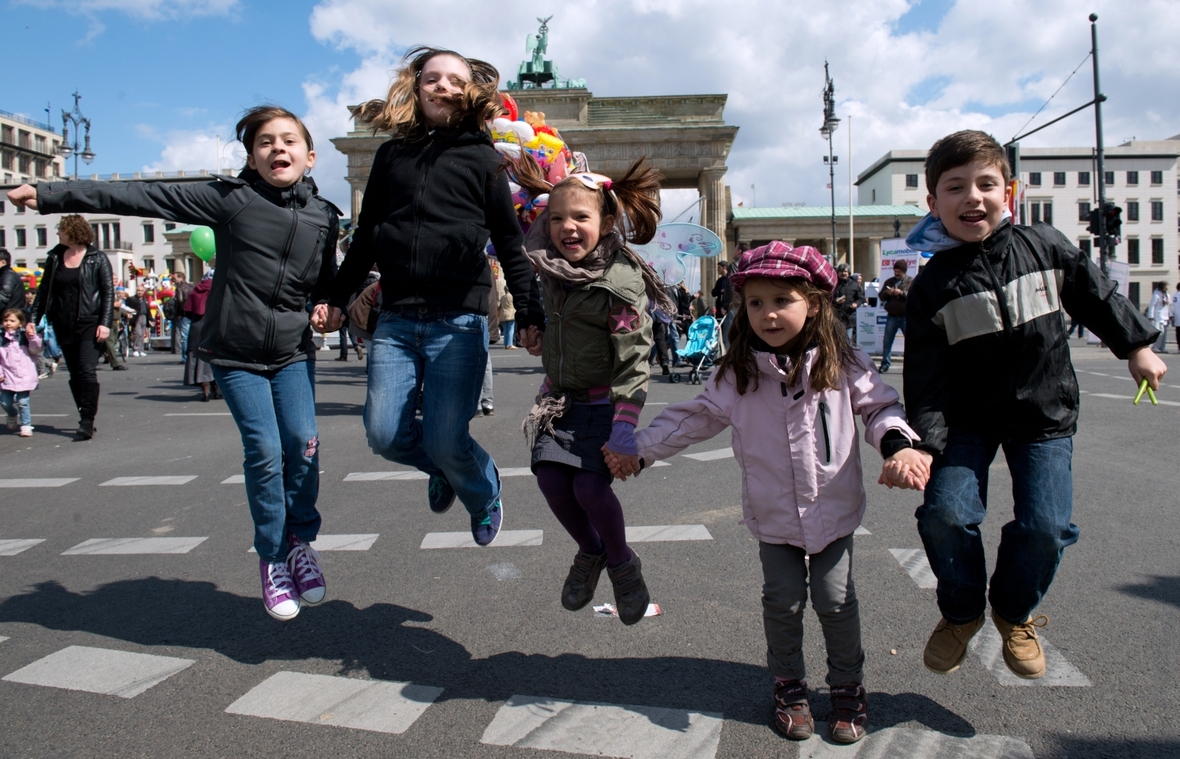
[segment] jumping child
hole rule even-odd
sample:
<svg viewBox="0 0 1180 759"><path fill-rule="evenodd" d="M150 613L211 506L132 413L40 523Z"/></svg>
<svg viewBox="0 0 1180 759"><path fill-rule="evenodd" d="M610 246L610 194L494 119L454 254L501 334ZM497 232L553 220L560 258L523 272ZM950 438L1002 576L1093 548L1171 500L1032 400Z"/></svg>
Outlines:
<svg viewBox="0 0 1180 759"><path fill-rule="evenodd" d="M295 114L274 105L251 108L236 125L237 136L248 152L246 168L236 177L220 176L208 183L172 185L162 183L79 181L22 186L7 195L14 204L52 213L67 211L116 213L213 227L218 258L196 353L208 362L242 436L245 486L253 520L265 609L275 619L292 620L304 605L317 605L325 599L326 585L312 543L322 523L316 507L319 487L318 439L314 403L315 346L311 326L321 327L327 315L327 296L333 282L340 211L317 194L316 184L304 174L315 165L311 134ZM315 304L309 324L308 303Z"/></svg>
<svg viewBox="0 0 1180 759"><path fill-rule="evenodd" d="M32 437L33 430L29 400L30 392L38 386L37 358L42 352L42 341L33 324L27 321L24 310L11 307L0 314L0 399L0 403L7 415L7 430L18 431L21 437Z"/></svg>
<svg viewBox="0 0 1180 759"><path fill-rule="evenodd" d="M742 470L744 520L757 540L764 575L763 602L768 665L774 676L775 729L788 738L804 741L814 730L805 678L802 616L810 588L811 598L825 635L831 703L829 734L837 743L855 743L866 734L867 706L858 604L852 576L853 534L866 509L856 417L863 419L867 439L886 459L879 482L921 489L927 476L896 391L882 381L867 354L851 346L830 299L838 278L829 263L813 248L776 242L743 253L730 277L735 291L731 345L702 393L692 400L666 407L637 438L640 459L607 454L613 473L624 476L731 428L733 451Z"/></svg>
<svg viewBox="0 0 1180 759"><path fill-rule="evenodd" d="M611 489L611 474L603 455L608 450L624 455L637 453L634 430L646 399L652 336L648 300L667 310L673 308L656 273L627 245L650 242L659 221L659 175L640 159L616 182L598 174L576 173L557 184L550 192L548 207L531 227L528 239L529 256L540 273L547 318L543 339L532 326L521 339L532 355L541 355L546 373L538 403L526 421L526 430L533 434L532 469L551 510L579 547L562 590L562 606L574 612L591 601L604 566L611 578L620 620L629 626L643 618L650 600L638 557L626 542L623 508Z"/></svg>

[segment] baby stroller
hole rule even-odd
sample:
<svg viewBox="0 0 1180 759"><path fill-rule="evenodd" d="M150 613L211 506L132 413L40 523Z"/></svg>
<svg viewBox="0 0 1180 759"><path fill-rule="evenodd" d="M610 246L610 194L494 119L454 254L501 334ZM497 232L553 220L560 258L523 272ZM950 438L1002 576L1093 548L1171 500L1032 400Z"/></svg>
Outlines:
<svg viewBox="0 0 1180 759"><path fill-rule="evenodd" d="M686 346L676 351L678 356L688 364L690 368L688 379L689 384L702 384L702 370L712 365L724 352L720 325L715 317L706 314L695 320L688 328ZM669 378L672 383L681 382L681 375L674 373Z"/></svg>

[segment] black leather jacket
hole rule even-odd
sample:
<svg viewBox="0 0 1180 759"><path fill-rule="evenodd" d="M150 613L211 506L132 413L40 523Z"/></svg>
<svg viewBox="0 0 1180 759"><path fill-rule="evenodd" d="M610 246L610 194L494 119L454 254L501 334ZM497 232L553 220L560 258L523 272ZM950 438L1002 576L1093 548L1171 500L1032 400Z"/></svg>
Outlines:
<svg viewBox="0 0 1180 759"><path fill-rule="evenodd" d="M0 268L0 313L7 309L14 308L24 310L26 306L24 281L8 264Z"/></svg>
<svg viewBox="0 0 1180 759"><path fill-rule="evenodd" d="M94 324L110 328L112 321L113 287L112 268L106 255L92 245L87 249L80 266L79 308L70 324L54 324L54 330L60 334L66 334L78 325ZM54 276L68 247L59 244L49 252L33 307L34 322L38 322L42 316L50 312L53 300Z"/></svg>

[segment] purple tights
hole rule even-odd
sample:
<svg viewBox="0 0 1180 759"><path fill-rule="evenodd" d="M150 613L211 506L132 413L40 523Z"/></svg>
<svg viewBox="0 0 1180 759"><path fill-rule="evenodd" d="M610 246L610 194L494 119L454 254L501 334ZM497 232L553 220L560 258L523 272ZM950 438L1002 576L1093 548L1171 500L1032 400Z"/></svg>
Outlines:
<svg viewBox="0 0 1180 759"><path fill-rule="evenodd" d="M601 474L582 470L562 464L544 462L537 465L536 475L539 487L557 519L586 554L600 555L605 548L608 567L616 567L628 561L632 555L625 538L625 525L621 504L612 490L609 478Z"/></svg>

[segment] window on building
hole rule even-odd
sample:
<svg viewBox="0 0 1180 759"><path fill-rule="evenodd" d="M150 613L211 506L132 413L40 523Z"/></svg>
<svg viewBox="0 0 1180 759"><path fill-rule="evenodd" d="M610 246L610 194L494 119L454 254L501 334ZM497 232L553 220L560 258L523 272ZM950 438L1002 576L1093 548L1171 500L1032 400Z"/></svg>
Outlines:
<svg viewBox="0 0 1180 759"><path fill-rule="evenodd" d="M143 267L146 271L151 272L155 270L155 262L154 257L145 256L143 259Z"/></svg>
<svg viewBox="0 0 1180 759"><path fill-rule="evenodd" d="M1078 220L1082 222L1088 222L1090 214L1091 206L1089 202L1078 202Z"/></svg>
<svg viewBox="0 0 1180 759"><path fill-rule="evenodd" d="M1033 225L1042 221L1041 214L1041 203L1032 203L1030 206L1030 216L1031 222Z"/></svg>
<svg viewBox="0 0 1180 759"><path fill-rule="evenodd" d="M1053 223L1052 203L1044 202L1042 205L1043 219L1046 224L1052 225Z"/></svg>
<svg viewBox="0 0 1180 759"><path fill-rule="evenodd" d="M1163 238L1157 237L1151 239L1152 257L1152 265L1164 265L1164 242Z"/></svg>
<svg viewBox="0 0 1180 759"><path fill-rule="evenodd" d="M1152 185L1163 185L1163 171L1151 171L1150 176L1150 180Z"/></svg>
<svg viewBox="0 0 1180 759"><path fill-rule="evenodd" d="M96 243L99 239L99 234L100 232L98 223L92 223L91 226Z"/></svg>
<svg viewBox="0 0 1180 759"><path fill-rule="evenodd" d="M1086 171L1087 172L1078 172L1078 186L1089 186L1091 182L1091 177L1090 172Z"/></svg>
<svg viewBox="0 0 1180 759"><path fill-rule="evenodd" d="M36 242L38 247L47 247L48 239L46 226L38 226L35 231L36 233Z"/></svg>
<svg viewBox="0 0 1180 759"><path fill-rule="evenodd" d="M27 242L26 237L26 231L24 227L15 227L15 242L17 248L21 248L26 247Z"/></svg>
<svg viewBox="0 0 1180 759"><path fill-rule="evenodd" d="M1139 239L1133 237L1127 239L1127 252L1128 264L1133 265L1138 265L1140 261L1140 252Z"/></svg>
<svg viewBox="0 0 1180 759"><path fill-rule="evenodd" d="M175 230L176 224L171 222L164 222L164 231L166 232ZM875 189L873 192L873 198L875 202Z"/></svg>
<svg viewBox="0 0 1180 759"><path fill-rule="evenodd" d="M918 188L918 174L905 174L905 184L906 188Z"/></svg>
<svg viewBox="0 0 1180 759"><path fill-rule="evenodd" d="M1139 179L1139 171L1126 171L1126 181L1127 185L1138 185Z"/></svg>
<svg viewBox="0 0 1180 759"><path fill-rule="evenodd" d="M118 248L122 246L121 233L121 225L118 221L111 224L115 247Z"/></svg>
<svg viewBox="0 0 1180 759"><path fill-rule="evenodd" d="M1066 183L1066 172L1054 172L1054 186L1064 186Z"/></svg>
<svg viewBox="0 0 1180 759"><path fill-rule="evenodd" d="M0 215L3 215L6 211L6 205L5 201L0 201Z"/></svg>
<svg viewBox="0 0 1180 759"><path fill-rule="evenodd" d="M9 151L0 151L0 165L4 169L10 171L14 169L14 154ZM7 179L5 183L8 183Z"/></svg>
<svg viewBox="0 0 1180 759"><path fill-rule="evenodd" d="M1153 200L1151 203L1151 221L1163 221L1164 210L1163 207L1163 202L1159 200Z"/></svg>
<svg viewBox="0 0 1180 759"><path fill-rule="evenodd" d="M1126 220L1130 222L1135 222L1139 221L1139 201L1129 200L1126 203Z"/></svg>
<svg viewBox="0 0 1180 759"><path fill-rule="evenodd" d="M25 206L21 205L22 206L16 206L15 209L15 213L19 215L20 215L24 214L26 209Z"/></svg>
<svg viewBox="0 0 1180 759"><path fill-rule="evenodd" d="M872 189L871 192L871 203L874 204L876 203L876 189Z"/></svg>
<svg viewBox="0 0 1180 759"><path fill-rule="evenodd" d="M26 174L30 173L31 163L31 157L22 155L18 157L18 172Z"/></svg>
<svg viewBox="0 0 1180 759"><path fill-rule="evenodd" d="M1104 182L1107 187L1112 187L1115 183L1115 172L1111 171L1105 171L1104 174Z"/></svg>
<svg viewBox="0 0 1180 759"><path fill-rule="evenodd" d="M5 125L0 128L0 140L5 143L14 145L15 143L13 127Z"/></svg>
<svg viewBox="0 0 1180 759"><path fill-rule="evenodd" d="M153 244L155 241L155 233L154 224L151 222L145 222L143 225L143 240L144 244Z"/></svg>
<svg viewBox="0 0 1180 759"><path fill-rule="evenodd" d="M1092 248L1092 243L1090 238L1081 238L1078 244L1080 250L1085 254L1087 258L1091 258Z"/></svg>
<svg viewBox="0 0 1180 759"><path fill-rule="evenodd" d="M46 153L46 141L44 137L40 135L36 135L34 139L34 146L36 151L40 153Z"/></svg>
<svg viewBox="0 0 1180 759"><path fill-rule="evenodd" d="M1128 299L1130 300L1137 310L1139 310L1141 305L1140 300L1140 282L1130 282L1128 285Z"/></svg>
<svg viewBox="0 0 1180 759"><path fill-rule="evenodd" d="M6 234L6 230L0 227L0 247L7 247Z"/></svg>
<svg viewBox="0 0 1180 759"><path fill-rule="evenodd" d="M1029 186L1041 186L1042 180L1042 176L1040 172L1030 172L1029 177Z"/></svg>

